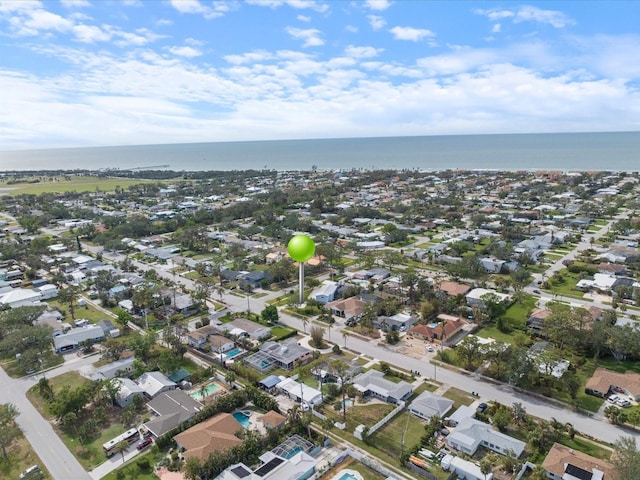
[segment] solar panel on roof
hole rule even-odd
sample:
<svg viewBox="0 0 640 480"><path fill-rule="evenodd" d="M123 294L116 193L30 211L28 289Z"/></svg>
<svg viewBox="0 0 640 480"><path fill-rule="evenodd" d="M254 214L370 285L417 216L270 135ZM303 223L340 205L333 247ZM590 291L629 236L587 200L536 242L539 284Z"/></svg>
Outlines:
<svg viewBox="0 0 640 480"><path fill-rule="evenodd" d="M593 476L593 473L571 464L567 464L565 469L565 473L570 475L581 480L591 480Z"/></svg>
<svg viewBox="0 0 640 480"><path fill-rule="evenodd" d="M262 477L266 475L276 468L286 460L278 457L273 458L273 459L266 463L253 472L258 476Z"/></svg>
<svg viewBox="0 0 640 480"><path fill-rule="evenodd" d="M235 474L238 478L244 478L250 475L251 475L251 471L248 470L244 467L240 465L238 466L231 468L231 472Z"/></svg>

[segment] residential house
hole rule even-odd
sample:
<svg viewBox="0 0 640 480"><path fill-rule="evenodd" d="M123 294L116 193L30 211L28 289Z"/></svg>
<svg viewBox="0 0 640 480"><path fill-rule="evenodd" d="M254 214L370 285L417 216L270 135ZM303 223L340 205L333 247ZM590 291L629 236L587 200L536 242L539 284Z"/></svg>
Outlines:
<svg viewBox="0 0 640 480"><path fill-rule="evenodd" d="M442 340L446 343L456 336L468 323L463 320L459 317L443 314L441 314L437 317L441 322L426 324L422 324L412 327L409 331L410 334L424 340Z"/></svg>
<svg viewBox="0 0 640 480"><path fill-rule="evenodd" d="M417 319L414 318L407 314L402 313L398 313L390 317L384 316L378 317L374 322L374 327L379 328L385 331L390 330L394 330L405 331L410 327L417 323Z"/></svg>
<svg viewBox="0 0 640 480"><path fill-rule="evenodd" d="M117 378L115 381L119 382L119 389L115 400L118 405L122 408L124 408L131 404L132 401L135 396L143 396L144 390L137 384L128 378Z"/></svg>
<svg viewBox="0 0 640 480"><path fill-rule="evenodd" d="M214 331L214 327L207 325L191 331L187 333L187 341L189 345L194 348L202 349L208 342L208 338Z"/></svg>
<svg viewBox="0 0 640 480"><path fill-rule="evenodd" d="M177 294L172 299L172 305L175 311L186 316L197 311L197 304L189 294Z"/></svg>
<svg viewBox="0 0 640 480"><path fill-rule="evenodd" d="M244 338L250 338L254 340L260 340L268 337L272 334L270 328L253 321L243 318L237 318L228 323L218 323L214 326L217 331L233 337Z"/></svg>
<svg viewBox="0 0 640 480"><path fill-rule="evenodd" d="M268 272L265 270L255 270L243 275L239 279L239 283L243 284L247 284L253 289L262 287L263 282L269 283L270 278Z"/></svg>
<svg viewBox="0 0 640 480"><path fill-rule="evenodd" d="M302 384L291 378L281 379L281 381L275 386L279 391L286 395L297 403L302 403L309 406L319 406L323 400L322 392L303 383Z"/></svg>
<svg viewBox="0 0 640 480"><path fill-rule="evenodd" d="M337 282L326 280L321 283L321 285L317 287L310 293L309 298L314 300L322 304L326 304L330 302L334 301L339 286Z"/></svg>
<svg viewBox="0 0 640 480"><path fill-rule="evenodd" d="M291 338L278 343L279 342L268 341L264 343L259 351L243 360L253 368L261 372L267 372L279 367L285 368L291 370L300 364L304 364L312 358L312 351L298 344L295 338Z"/></svg>
<svg viewBox="0 0 640 480"><path fill-rule="evenodd" d="M640 400L640 374L629 371L622 373L612 371L601 367L596 369L592 376L587 382L585 388L586 393L604 398L608 396L610 392L622 393L632 397L635 401Z"/></svg>
<svg viewBox="0 0 640 480"><path fill-rule="evenodd" d="M185 449L182 455L185 459L196 458L203 462L213 453L225 451L233 447L241 444L242 440L236 436L242 429L240 423L230 413L220 413L201 423L197 424L175 436L174 439L180 449Z"/></svg>
<svg viewBox="0 0 640 480"><path fill-rule="evenodd" d="M542 466L547 473L548 478L552 480L580 479L595 480L618 480L615 470L611 464L604 460L596 458L574 449L557 443L554 443L544 460Z"/></svg>
<svg viewBox="0 0 640 480"><path fill-rule="evenodd" d="M228 338L221 335L213 334L208 336L208 343L210 347L211 352L221 354L229 351L233 349L235 345L234 341Z"/></svg>
<svg viewBox="0 0 640 480"><path fill-rule="evenodd" d="M243 463L236 464L229 467L218 476L215 480L305 480L311 477L316 471L317 461L304 450L300 451L297 446L286 448L282 448L279 446L273 450L267 452L260 456L261 465L253 470ZM292 451L298 451L292 456L290 456Z"/></svg>
<svg viewBox="0 0 640 480"><path fill-rule="evenodd" d="M452 407L454 403L452 400L443 397L432 393L428 391L425 391L412 401L408 408L409 412L425 420L430 420L431 417L436 416L443 418Z"/></svg>
<svg viewBox="0 0 640 480"><path fill-rule="evenodd" d="M446 443L452 448L470 455L474 455L478 447L482 446L496 452L504 455L511 450L517 459L524 450L526 443L504 434L496 430L490 425L472 418L468 417L460 421L454 431L447 436Z"/></svg>
<svg viewBox="0 0 640 480"><path fill-rule="evenodd" d="M453 281L442 281L437 285L437 289L445 294L450 297L455 297L461 295L465 295L471 290L471 286Z"/></svg>
<svg viewBox="0 0 640 480"><path fill-rule="evenodd" d="M156 438L170 431L193 417L197 412L201 410L202 405L182 390L172 390L160 394L146 405L154 415L152 419L145 423L144 427Z"/></svg>
<svg viewBox="0 0 640 480"><path fill-rule="evenodd" d="M370 370L359 375L353 379L353 384L355 388L363 394L363 396L371 395L381 399L386 402L394 404L407 399L413 392L413 386L405 381L401 381L397 383L392 382L384 378L383 372L375 370Z"/></svg>
<svg viewBox="0 0 640 480"><path fill-rule="evenodd" d="M116 337L120 335L120 330L114 326L112 322L108 319L104 319L99 321L96 325L100 326L103 330L105 337Z"/></svg>
<svg viewBox="0 0 640 480"><path fill-rule="evenodd" d="M58 289L56 285L50 284L46 284L33 289L40 294L40 300L46 300L58 297Z"/></svg>
<svg viewBox="0 0 640 480"><path fill-rule="evenodd" d="M283 415L272 410L270 410L259 418L262 423L266 429L279 429L287 422L287 417Z"/></svg>
<svg viewBox="0 0 640 480"><path fill-rule="evenodd" d="M496 296L500 302L506 302L510 297L509 295L498 292L494 290L479 288L475 288L467 293L466 297L467 304L472 307L475 306L480 306L484 307L487 296Z"/></svg>
<svg viewBox="0 0 640 480"><path fill-rule="evenodd" d="M87 325L83 327L70 329L67 333L54 337L54 348L56 353L62 353L74 350L79 347L81 343L88 340L94 343L104 340L105 337L102 328L96 325Z"/></svg>
<svg viewBox="0 0 640 480"><path fill-rule="evenodd" d="M355 296L344 299L336 300L325 305L333 314L348 320L352 318L359 319L364 312L367 302Z"/></svg>
<svg viewBox="0 0 640 480"><path fill-rule="evenodd" d="M133 363L135 359L134 355L129 357L120 359L102 366L97 369L90 377L94 380L98 380L109 379L117 377L124 377L129 375L133 370Z"/></svg>
<svg viewBox="0 0 640 480"><path fill-rule="evenodd" d="M14 308L33 305L40 302L41 298L42 298L40 293L30 289L14 288L0 296L0 306Z"/></svg>
<svg viewBox="0 0 640 480"><path fill-rule="evenodd" d="M532 312L526 322L526 326L533 331L538 334L542 334L544 331L544 326L546 318L550 316L552 312L549 310L542 308L535 308Z"/></svg>
<svg viewBox="0 0 640 480"><path fill-rule="evenodd" d="M169 379L163 374L157 371L144 373L137 381L138 385L143 389L146 397L150 399L153 399L162 393L177 389L177 384Z"/></svg>

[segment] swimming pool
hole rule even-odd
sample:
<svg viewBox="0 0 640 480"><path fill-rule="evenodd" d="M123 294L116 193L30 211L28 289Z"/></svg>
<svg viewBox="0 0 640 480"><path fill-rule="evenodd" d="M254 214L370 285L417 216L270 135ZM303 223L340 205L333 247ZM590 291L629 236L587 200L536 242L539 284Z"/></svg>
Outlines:
<svg viewBox="0 0 640 480"><path fill-rule="evenodd" d="M244 429L248 429L251 424L250 417L250 412L237 411L232 414L232 415L241 425ZM249 413L249 415L246 414Z"/></svg>
<svg viewBox="0 0 640 480"><path fill-rule="evenodd" d="M216 392L222 387L214 383L209 383L204 389L204 396L202 389L198 389L190 392L190 396L194 399L199 401Z"/></svg>
<svg viewBox="0 0 640 480"><path fill-rule="evenodd" d="M235 348L225 353L225 358L228 359L232 358L244 352L242 351L244 350L237 348Z"/></svg>
<svg viewBox="0 0 640 480"><path fill-rule="evenodd" d="M435 328L440 324L436 323L430 323L428 326L431 328Z"/></svg>
<svg viewBox="0 0 640 480"><path fill-rule="evenodd" d="M362 475L358 472L353 470L347 469L346 469L339 472L333 477L333 480L363 480L363 479Z"/></svg>

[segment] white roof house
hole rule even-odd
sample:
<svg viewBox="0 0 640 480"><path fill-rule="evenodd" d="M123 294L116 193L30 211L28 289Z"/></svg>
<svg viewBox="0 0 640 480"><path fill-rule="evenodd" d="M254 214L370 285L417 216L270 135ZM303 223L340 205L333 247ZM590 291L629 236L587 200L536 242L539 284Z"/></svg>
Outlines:
<svg viewBox="0 0 640 480"><path fill-rule="evenodd" d="M0 305L7 306L11 308L18 308L16 307L31 305L36 302L40 301L41 297L40 293L29 289L15 288L0 297Z"/></svg>
<svg viewBox="0 0 640 480"><path fill-rule="evenodd" d="M336 293L338 289L339 285L338 283L330 280L324 280L321 285L317 287L310 293L309 298L313 299L321 303L327 303L334 300Z"/></svg>
<svg viewBox="0 0 640 480"><path fill-rule="evenodd" d="M104 339L104 331L100 326L94 325L86 325L86 326L71 329L66 333L54 337L54 346L56 353L60 353L78 348L81 342L88 340L95 342L100 341Z"/></svg>
<svg viewBox="0 0 640 480"><path fill-rule="evenodd" d="M128 378L116 378L120 383L120 387L118 392L116 396L116 402L119 406L123 408L129 405L134 397L137 395L143 395L144 391L140 386Z"/></svg>
<svg viewBox="0 0 640 480"><path fill-rule="evenodd" d="M480 467L476 464L455 456L448 454L443 457L441 461L441 467L446 470L456 473L457 477L467 480L492 480L494 474L490 472L486 477L482 472Z"/></svg>
<svg viewBox="0 0 640 480"><path fill-rule="evenodd" d="M383 378L383 373L376 370L370 370L361 374L354 378L353 384L356 389L365 395L370 394L390 403L396 403L409 397L413 391L413 386L405 381L395 383Z"/></svg>
<svg viewBox="0 0 640 480"><path fill-rule="evenodd" d="M144 392L147 397L152 399L161 393L171 390L175 390L177 388L177 384L169 379L163 374L160 372L155 371L144 373L136 382L144 391Z"/></svg>
<svg viewBox="0 0 640 480"><path fill-rule="evenodd" d="M302 450L289 459L287 459L276 455L271 452L267 452L260 457L262 464L253 471L243 463L232 465L222 472L216 479L219 480L274 480L287 479L294 480L310 477L315 471L317 460Z"/></svg>
<svg viewBox="0 0 640 480"><path fill-rule="evenodd" d="M468 292L466 296L467 304L472 306L475 305L483 305L484 303L483 297L489 294L497 296L500 302L508 300L510 298L509 295L501 293L497 291L489 289L479 288L475 288Z"/></svg>
<svg viewBox="0 0 640 480"><path fill-rule="evenodd" d="M322 393L318 390L307 385L298 382L290 378L286 378L277 384L276 387L298 402L302 400L305 404L316 406L322 404Z"/></svg>
<svg viewBox="0 0 640 480"><path fill-rule="evenodd" d="M479 446L483 446L496 452L501 454L505 454L509 451L513 452L516 458L520 456L524 450L526 444L523 442L493 429L491 425L482 422L471 418L465 418L460 421L454 431L447 436L446 442L450 447L468 454L473 455Z"/></svg>
<svg viewBox="0 0 640 480"><path fill-rule="evenodd" d="M432 393L428 391L425 391L418 396L408 407L408 411L422 419L429 420L431 417L436 416L443 418L452 407L454 403L452 400L443 397Z"/></svg>

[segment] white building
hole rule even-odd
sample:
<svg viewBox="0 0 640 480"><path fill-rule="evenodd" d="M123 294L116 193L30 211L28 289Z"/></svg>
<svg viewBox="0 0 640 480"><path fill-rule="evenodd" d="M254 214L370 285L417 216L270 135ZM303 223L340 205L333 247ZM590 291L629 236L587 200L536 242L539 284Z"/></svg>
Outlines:
<svg viewBox="0 0 640 480"><path fill-rule="evenodd" d="M104 340L104 331L100 326L94 325L88 325L83 327L70 329L68 332L54 337L54 346L56 353L61 353L73 350L79 347L82 342L89 340L93 342Z"/></svg>
<svg viewBox="0 0 640 480"><path fill-rule="evenodd" d="M322 403L322 393L316 389L300 383L290 378L286 378L276 385L276 387L285 394L297 402L302 402L308 405L317 406Z"/></svg>
<svg viewBox="0 0 640 480"><path fill-rule="evenodd" d="M436 416L443 418L452 407L454 403L452 400L443 397L432 393L427 390L419 395L416 399L412 401L408 409L409 412L425 420L429 420L431 417Z"/></svg>
<svg viewBox="0 0 640 480"><path fill-rule="evenodd" d="M144 373L136 382L143 390L146 397L152 399L164 392L177 389L177 384L169 379L163 374L156 371Z"/></svg>
<svg viewBox="0 0 640 480"><path fill-rule="evenodd" d="M15 288L2 295L0 298L0 305L15 308L23 306L28 306L38 302L41 300L41 293L29 289Z"/></svg>
<svg viewBox="0 0 640 480"><path fill-rule="evenodd" d="M58 289L56 285L50 284L46 284L35 289L35 290L40 293L42 300L45 300L57 297L58 295Z"/></svg>

